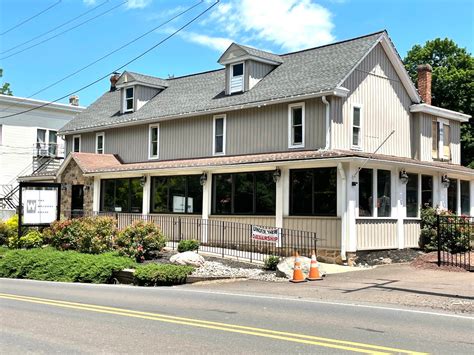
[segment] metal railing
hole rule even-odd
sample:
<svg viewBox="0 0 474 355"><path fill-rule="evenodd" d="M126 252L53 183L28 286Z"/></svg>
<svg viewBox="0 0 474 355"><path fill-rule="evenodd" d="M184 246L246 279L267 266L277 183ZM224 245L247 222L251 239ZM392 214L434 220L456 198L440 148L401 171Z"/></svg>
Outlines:
<svg viewBox="0 0 474 355"><path fill-rule="evenodd" d="M39 157L64 157L64 146L63 144L53 143L35 143L33 146L33 155Z"/></svg>
<svg viewBox="0 0 474 355"><path fill-rule="evenodd" d="M474 271L474 258L471 257L474 241L474 217L449 215L438 215L437 218L438 266L445 265L463 268L469 271Z"/></svg>
<svg viewBox="0 0 474 355"><path fill-rule="evenodd" d="M117 228L122 229L138 220L152 222L158 225L168 240L168 246L175 250L181 240L199 240L199 251L218 255L222 257L233 257L250 261L264 261L270 254L284 257L293 255L297 251L303 255L310 255L313 250L317 253L317 237L315 232L295 230L284 228L278 228L270 226L257 226L257 227L277 230L278 240L273 242L253 239L252 224L225 221L214 219L203 219L196 217L164 215L104 212L85 213L81 211L68 211L61 214L67 218L76 218L88 216L110 216L117 220Z"/></svg>

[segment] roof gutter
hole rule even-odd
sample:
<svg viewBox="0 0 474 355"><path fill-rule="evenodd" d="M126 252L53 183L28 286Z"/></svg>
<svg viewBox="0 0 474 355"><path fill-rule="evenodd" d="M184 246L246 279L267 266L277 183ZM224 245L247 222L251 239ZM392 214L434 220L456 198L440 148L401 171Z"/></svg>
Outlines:
<svg viewBox="0 0 474 355"><path fill-rule="evenodd" d="M330 90L307 94L297 95L281 98L244 104L240 105L236 105L201 111L197 111L174 115L160 117L156 117L114 124L91 127L75 130L69 130L59 131L59 135L77 134L97 131L99 129L104 129L104 127L115 128L131 126L166 121L181 118L203 116L203 115L225 113L234 110L238 110L250 108L258 108L270 105L291 102L297 100L301 100L314 98L318 98L324 96L328 96L347 97L349 90L343 87L337 87L331 90Z"/></svg>
<svg viewBox="0 0 474 355"><path fill-rule="evenodd" d="M434 106L425 103L421 104L415 104L410 106L410 112L415 113L419 112L428 114L443 118L449 119L461 122L468 122L471 117L470 115Z"/></svg>

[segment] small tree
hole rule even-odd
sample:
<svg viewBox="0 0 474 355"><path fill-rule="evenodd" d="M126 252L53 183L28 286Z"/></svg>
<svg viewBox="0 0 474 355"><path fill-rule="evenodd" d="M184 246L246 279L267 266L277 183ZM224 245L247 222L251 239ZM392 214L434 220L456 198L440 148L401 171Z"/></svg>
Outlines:
<svg viewBox="0 0 474 355"><path fill-rule="evenodd" d="M10 88L10 84L8 83L2 83L4 84L0 84L0 94L8 95L12 95L13 94ZM0 78L3 77L3 69L0 68Z"/></svg>

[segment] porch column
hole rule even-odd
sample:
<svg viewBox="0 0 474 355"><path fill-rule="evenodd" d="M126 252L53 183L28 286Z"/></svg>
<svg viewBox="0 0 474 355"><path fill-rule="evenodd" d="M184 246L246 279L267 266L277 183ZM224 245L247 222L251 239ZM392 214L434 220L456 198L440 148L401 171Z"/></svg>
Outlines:
<svg viewBox="0 0 474 355"><path fill-rule="evenodd" d="M458 178L457 181L457 187L456 192L457 190L456 203L456 213L457 215L461 215L461 179Z"/></svg>
<svg viewBox="0 0 474 355"><path fill-rule="evenodd" d="M353 164L350 164L346 174L346 190L347 188L346 197L347 212L346 223L346 242L347 252L356 252L357 248L357 242L356 219L356 213L358 193L358 184L352 187L353 177L357 170L357 166ZM354 178L354 182L358 183L359 179L358 175Z"/></svg>
<svg viewBox="0 0 474 355"><path fill-rule="evenodd" d="M397 219L397 225L398 247L399 249L403 249L405 246L404 223L404 219L406 218L406 189L407 185L401 183L399 177L400 169L394 169L394 173L395 175L393 180L396 188L396 211L395 211Z"/></svg>
<svg viewBox="0 0 474 355"><path fill-rule="evenodd" d="M346 254L348 238L347 237L348 212L347 205L347 183L346 172L342 163L338 163L337 166L338 173L337 176L337 214L341 219L341 235L339 236L341 241L341 258L346 261Z"/></svg>
<svg viewBox="0 0 474 355"><path fill-rule="evenodd" d="M284 216L288 215L289 207L289 168L280 168L281 174L279 179L276 183L276 195L275 218L275 226L279 228L283 228Z"/></svg>
<svg viewBox="0 0 474 355"><path fill-rule="evenodd" d="M144 175L146 180L145 179L145 183L143 187L143 193L142 210L142 214L149 214L150 212L151 189L151 179L150 175L146 174L148 175Z"/></svg>
<svg viewBox="0 0 474 355"><path fill-rule="evenodd" d="M93 212L99 212L100 210L100 185L101 180L99 177L95 176L94 178L93 187Z"/></svg>
<svg viewBox="0 0 474 355"><path fill-rule="evenodd" d="M470 197L469 201L470 205L470 216L474 216L474 180L471 180L470 183Z"/></svg>
<svg viewBox="0 0 474 355"><path fill-rule="evenodd" d="M208 220L211 213L212 199L212 174L207 172L207 179L203 187L202 213L202 221L203 219L202 228L202 242L206 243L208 238Z"/></svg>
<svg viewBox="0 0 474 355"><path fill-rule="evenodd" d="M434 189L436 186L436 196L438 197L438 201L435 201L435 202L434 206L438 205L439 207L443 209L447 209L448 208L447 197L447 191L448 189L444 187L441 183L441 179L442 173L439 173L433 176L435 180L434 183Z"/></svg>

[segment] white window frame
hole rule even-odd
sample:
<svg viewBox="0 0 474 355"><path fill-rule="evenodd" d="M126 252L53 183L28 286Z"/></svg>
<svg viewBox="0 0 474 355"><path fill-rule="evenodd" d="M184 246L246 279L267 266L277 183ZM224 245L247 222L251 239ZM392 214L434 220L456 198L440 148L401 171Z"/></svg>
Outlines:
<svg viewBox="0 0 474 355"><path fill-rule="evenodd" d="M288 147L291 148L304 148L305 144L305 109L305 102L299 102L297 103L289 104L288 107ZM293 144L293 115L292 117L293 108L302 108L302 142L297 144Z"/></svg>
<svg viewBox="0 0 474 355"><path fill-rule="evenodd" d="M221 114L219 115L214 115L213 118L213 134L212 151L214 156L225 155L226 153L226 114ZM223 119L223 135L222 152L216 152L216 120L218 119Z"/></svg>
<svg viewBox="0 0 474 355"><path fill-rule="evenodd" d="M363 105L358 103L353 103L351 106L350 116L351 114L350 121L351 122L350 129L350 139L351 149L356 150L362 150L363 148L363 136L364 116L364 112ZM354 108L358 108L360 113L360 123L358 127L359 127L359 144L354 146L353 141L354 119Z"/></svg>
<svg viewBox="0 0 474 355"><path fill-rule="evenodd" d="M395 186L398 182L398 177L393 170L386 167L363 167L366 169L372 170L372 216L359 216L359 204L360 206L359 193L360 186L361 185L357 184L356 207L356 218L365 220L368 219L394 220L397 219L395 212L395 208L393 204L396 194L396 190ZM378 170L383 170L390 171L390 201L391 207L390 212L390 216L386 217L377 215L379 214L377 205L378 195L378 190L377 186L378 178Z"/></svg>
<svg viewBox="0 0 474 355"><path fill-rule="evenodd" d="M98 132L100 133L96 133L95 150L95 152L96 154L105 154L105 133L103 132ZM100 153L99 152L98 144L99 138L100 137L102 137L102 152Z"/></svg>
<svg viewBox="0 0 474 355"><path fill-rule="evenodd" d="M79 151L77 152L81 152L82 148L81 146L82 140L81 135L73 135L72 142L72 147L71 152L76 152L74 151L75 145L75 139L78 138L79 138Z"/></svg>
<svg viewBox="0 0 474 355"><path fill-rule="evenodd" d="M438 156L437 154L438 159L450 159L450 156L446 157L444 154L444 136L445 132L444 129L444 125L450 126L449 120L441 118L437 118L437 130L438 128L440 132L440 136L439 139L437 143L438 151ZM451 154L452 149L450 136L449 139L449 150ZM433 139L437 139L437 136L436 138Z"/></svg>
<svg viewBox="0 0 474 355"><path fill-rule="evenodd" d="M150 124L149 127L148 149L148 159L159 159L159 149L160 137L160 133L159 124ZM152 129L153 129L156 128L157 130L157 143L156 141L157 147L157 153L156 155L152 155Z"/></svg>
<svg viewBox="0 0 474 355"><path fill-rule="evenodd" d="M229 88L228 92L231 94L235 93L244 92L245 90L245 72L246 74L245 62L243 61L235 63L229 65L229 80L228 82ZM241 64L243 65L242 78L242 85L241 90L232 91L232 78L234 77L233 74L233 67Z"/></svg>
<svg viewBox="0 0 474 355"><path fill-rule="evenodd" d="M124 87L123 90L123 101L122 103L123 107L123 111L124 113L133 112L135 109L135 86L130 86L128 87ZM126 93L127 89L130 89L131 87L133 94L131 99L132 101L132 109L127 109L127 100ZM131 98L127 99L130 100L130 99Z"/></svg>

